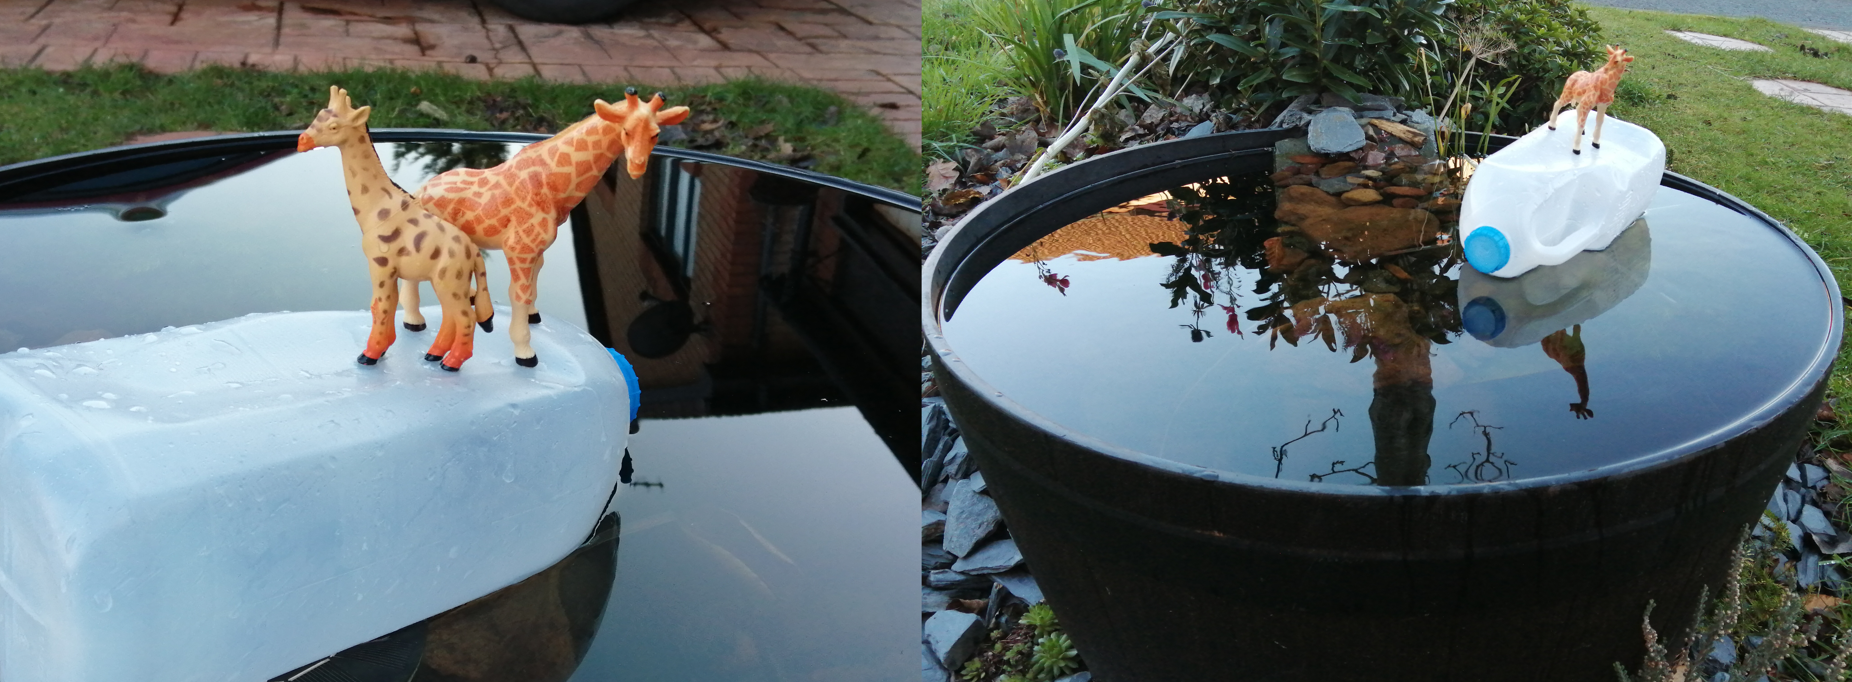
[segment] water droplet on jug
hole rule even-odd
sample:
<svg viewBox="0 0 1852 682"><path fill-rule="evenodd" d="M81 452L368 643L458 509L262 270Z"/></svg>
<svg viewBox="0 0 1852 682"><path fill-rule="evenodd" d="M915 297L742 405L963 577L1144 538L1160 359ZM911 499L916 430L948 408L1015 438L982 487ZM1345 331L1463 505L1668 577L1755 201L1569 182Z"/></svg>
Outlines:
<svg viewBox="0 0 1852 682"><path fill-rule="evenodd" d="M79 366L72 370L71 369L71 374L81 376L91 376L99 373L98 369L86 365L84 366Z"/></svg>
<svg viewBox="0 0 1852 682"><path fill-rule="evenodd" d="M34 370L34 374L49 378L55 379L57 375L47 370L42 368Z"/></svg>
<svg viewBox="0 0 1852 682"><path fill-rule="evenodd" d="M91 400L82 401L80 404L86 407L97 409L111 409L111 404L106 401L93 399Z"/></svg>
<svg viewBox="0 0 1852 682"><path fill-rule="evenodd" d="M113 606L113 598L109 592L105 591L94 594L93 599L97 605L100 612L108 612Z"/></svg>
<svg viewBox="0 0 1852 682"><path fill-rule="evenodd" d="M100 394L100 397L106 400L116 400L120 398L116 394L105 392Z"/></svg>

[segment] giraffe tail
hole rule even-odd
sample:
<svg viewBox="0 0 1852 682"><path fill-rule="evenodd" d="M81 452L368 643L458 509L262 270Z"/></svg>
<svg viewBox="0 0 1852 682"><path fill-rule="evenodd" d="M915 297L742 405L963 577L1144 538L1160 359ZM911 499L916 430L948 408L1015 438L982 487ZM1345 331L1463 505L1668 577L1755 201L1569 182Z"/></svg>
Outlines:
<svg viewBox="0 0 1852 682"><path fill-rule="evenodd" d="M474 262L473 278L470 295L478 324L484 332L492 332L494 311L491 303L486 274L486 264L479 249Z"/></svg>

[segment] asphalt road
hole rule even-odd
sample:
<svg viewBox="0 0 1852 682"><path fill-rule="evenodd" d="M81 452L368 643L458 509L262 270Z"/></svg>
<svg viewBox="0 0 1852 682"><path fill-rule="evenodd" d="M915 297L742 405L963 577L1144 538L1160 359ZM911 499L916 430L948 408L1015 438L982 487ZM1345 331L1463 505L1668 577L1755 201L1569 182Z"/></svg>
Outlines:
<svg viewBox="0 0 1852 682"><path fill-rule="evenodd" d="M1590 5L1694 14L1730 16L1757 16L1780 22L1812 28L1852 30L1852 0L1581 0Z"/></svg>

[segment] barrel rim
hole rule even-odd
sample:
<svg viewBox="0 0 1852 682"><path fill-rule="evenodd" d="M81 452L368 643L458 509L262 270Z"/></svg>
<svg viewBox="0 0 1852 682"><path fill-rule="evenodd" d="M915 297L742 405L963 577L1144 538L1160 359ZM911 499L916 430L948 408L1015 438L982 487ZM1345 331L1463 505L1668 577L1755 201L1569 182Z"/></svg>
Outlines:
<svg viewBox="0 0 1852 682"><path fill-rule="evenodd" d="M1026 222L1053 202L1107 188L1112 183L1203 162L1215 156L1234 157L1301 135L1296 129L1270 128L1167 141L1115 151L1062 168L1036 182L1012 188L973 210L942 236L922 267L922 328L937 370L950 373L990 410L1071 443L1096 455L1124 460L1173 474L1265 489L1360 497L1471 495L1560 486L1672 466L1770 423L1804 401L1821 382L1827 381L1843 339L1844 305L1835 277L1818 254L1786 226L1750 204L1716 188L1669 170L1664 172L1660 185L1695 195L1763 223L1788 239L1813 266L1825 289L1829 322L1819 350L1795 380L1758 409L1680 445L1594 468L1505 482L1453 485L1386 486L1282 480L1185 463L1118 446L1061 425L1006 396L963 362L944 336L944 301L952 295L954 308L965 292L952 290L953 279L967 259L989 239ZM1467 145L1477 144L1484 137L1494 151L1518 138L1467 132ZM966 292L975 281L965 283Z"/></svg>

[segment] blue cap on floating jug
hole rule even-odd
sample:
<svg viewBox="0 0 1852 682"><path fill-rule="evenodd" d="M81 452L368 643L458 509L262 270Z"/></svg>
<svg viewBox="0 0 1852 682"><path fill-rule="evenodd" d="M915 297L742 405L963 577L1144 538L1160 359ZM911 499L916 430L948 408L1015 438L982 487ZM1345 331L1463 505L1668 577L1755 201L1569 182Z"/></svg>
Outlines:
<svg viewBox="0 0 1852 682"><path fill-rule="evenodd" d="M635 433L639 411L640 395L640 388L638 379L634 369L628 361L615 349L607 348L607 350L619 366L624 376L627 385L630 405L630 416L632 427L631 432Z"/></svg>
<svg viewBox="0 0 1852 682"><path fill-rule="evenodd" d="M1472 267L1482 273L1491 274L1504 267L1510 260L1511 252L1508 240L1500 231L1490 226L1482 226L1468 236L1463 246L1465 258Z"/></svg>
<svg viewBox="0 0 1852 682"><path fill-rule="evenodd" d="M1506 315L1502 307L1493 298L1481 296L1470 301L1461 313L1462 324L1466 331L1476 339L1485 340L1498 337L1503 331L1506 325Z"/></svg>

